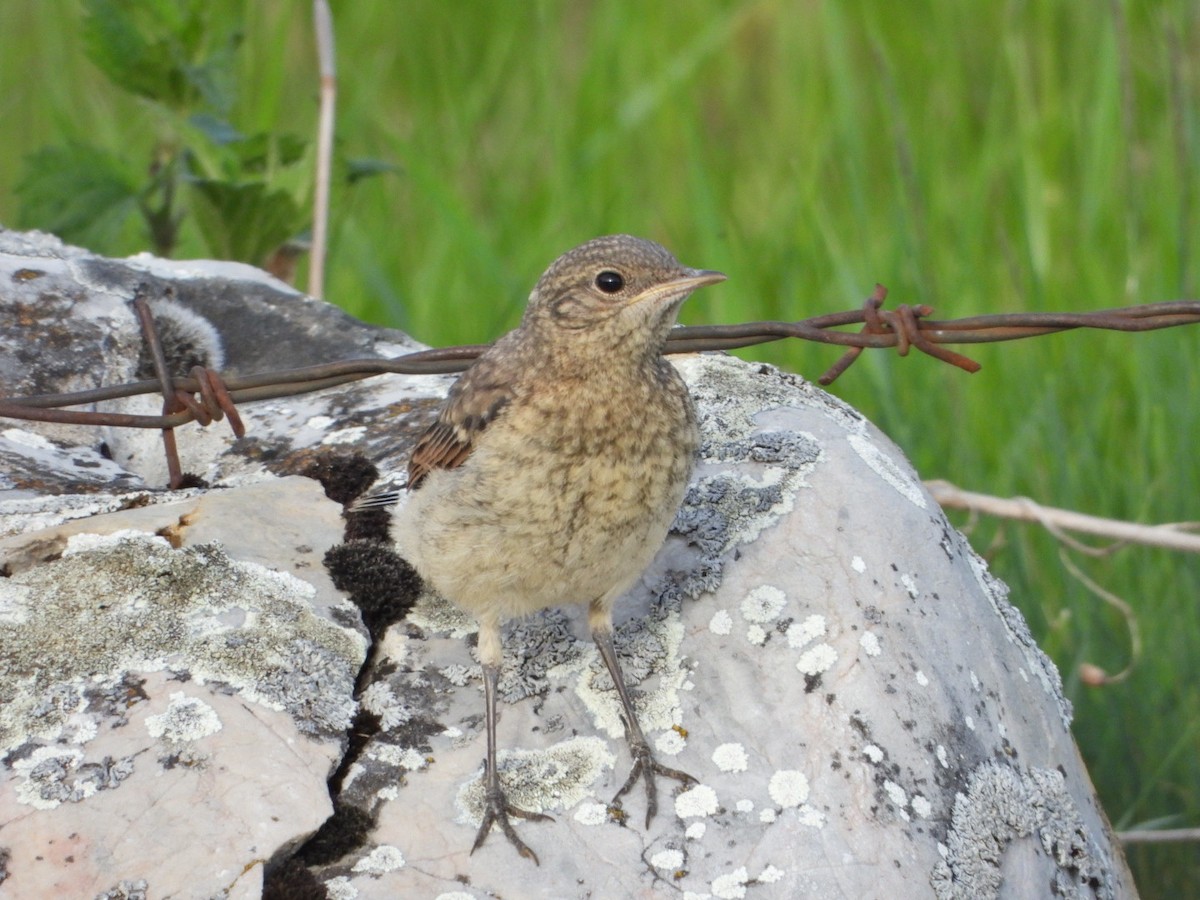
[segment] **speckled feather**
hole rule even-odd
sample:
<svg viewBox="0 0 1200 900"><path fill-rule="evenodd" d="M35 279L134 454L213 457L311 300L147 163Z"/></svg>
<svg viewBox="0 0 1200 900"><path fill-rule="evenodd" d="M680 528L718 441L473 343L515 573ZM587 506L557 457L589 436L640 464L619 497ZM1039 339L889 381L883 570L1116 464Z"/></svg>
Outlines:
<svg viewBox="0 0 1200 900"><path fill-rule="evenodd" d="M695 419L685 385L660 352L682 302L696 288L723 277L686 268L661 246L625 235L592 240L556 259L535 287L520 327L497 342L456 382L439 417L417 443L409 467L410 499L398 512L394 533L401 551L437 590L481 621L481 655L498 662L500 648L485 637L501 619L568 602L593 604L593 627L606 625L613 602L641 573L661 544L687 484L697 440ZM619 272L625 284L619 292L604 292L595 285L599 272Z"/></svg>

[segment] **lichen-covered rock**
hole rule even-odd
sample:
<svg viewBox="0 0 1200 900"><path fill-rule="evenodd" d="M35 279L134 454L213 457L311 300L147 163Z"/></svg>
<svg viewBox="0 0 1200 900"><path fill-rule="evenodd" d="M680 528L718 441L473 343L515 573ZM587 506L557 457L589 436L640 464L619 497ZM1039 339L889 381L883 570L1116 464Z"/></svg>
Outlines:
<svg viewBox="0 0 1200 900"><path fill-rule="evenodd" d="M312 587L294 576L231 559L217 543L175 549L163 538L127 530L103 537L80 533L69 538L61 557L0 580L0 692L6 699L0 714L0 748L5 764L0 790L0 838L9 856L7 889L13 897L92 896L109 883L144 880L154 895L212 896L233 889L249 868L312 834L329 812L325 781L339 758L354 709L353 684L366 647L361 635L315 614Z"/></svg>
<svg viewBox="0 0 1200 900"><path fill-rule="evenodd" d="M401 623L371 622L380 640L368 652L357 616L335 592L319 561L342 537L334 504L286 479L326 450L355 452L395 472L452 379L391 377L243 408L249 436L238 442L218 427L178 429L186 462L215 486L206 492L162 493L156 433L110 436L107 456L94 432L15 423L0 432L8 495L0 495L0 551L13 576L0 582L0 673L28 698L0 715L8 750L0 767L0 892L7 896L258 896L263 877L309 878L334 898L683 896L688 897L1132 897L1135 889L1068 731L1070 711L1056 673L985 566L947 522L901 454L856 412L798 377L716 355L678 359L702 415L703 453L671 538L618 611L617 643L647 734L664 762L697 777L690 789L662 782L659 814L647 829L638 790L617 811L607 805L631 766L613 689L576 609L550 611L508 627L500 729L503 777L517 806L550 812L556 821L516 824L542 861L536 869L496 835L472 856L485 739L472 622L429 595ZM31 322L31 341L81 342L87 382L127 378L139 365L137 330L123 304L141 283L208 324L228 366L244 372L348 356L403 352L399 337L351 321L241 267L98 260L48 239L0 232L0 332L22 333L35 284L55 330ZM47 675L7 642L53 623L67 635L45 636ZM64 390L82 379L51 365L20 382L20 390ZM384 546L349 543L336 560L383 566ZM185 354L212 336L193 321L174 344ZM17 365L0 350L0 378ZM272 334L304 335L282 348Z"/></svg>
<svg viewBox="0 0 1200 900"><path fill-rule="evenodd" d="M430 596L390 635L363 703L383 724L343 782L342 798L377 816L374 841L323 872L347 896L435 895L458 876L469 877L474 896L587 897L600 882L612 897L681 892L694 897L812 896L977 898L1044 895L1047 885L1070 897L1130 897L1132 885L1068 732L1070 711L1054 669L977 556L948 524L905 461L860 415L800 379L718 355L679 361L699 405L704 439L703 457L668 544L621 610L618 644L627 676L638 684L641 723L667 763L698 778L645 829L643 801L629 798L618 822L606 805L629 772L618 705L578 612L560 610L513 625L506 640L511 664L502 681L501 766L515 805L555 815L556 822L517 825L542 862L532 875L502 839L466 856L479 814L479 778L484 747L476 666L464 642L472 623ZM406 864L387 873L354 869L375 846L397 847ZM457 828L425 827L453 805Z"/></svg>

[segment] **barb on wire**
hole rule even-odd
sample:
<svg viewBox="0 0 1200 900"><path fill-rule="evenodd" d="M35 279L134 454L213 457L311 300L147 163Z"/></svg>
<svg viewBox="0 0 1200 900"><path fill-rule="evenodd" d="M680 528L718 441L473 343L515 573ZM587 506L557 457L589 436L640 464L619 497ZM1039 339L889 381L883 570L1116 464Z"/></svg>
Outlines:
<svg viewBox="0 0 1200 900"><path fill-rule="evenodd" d="M980 316L953 320L931 320L932 308L923 305L881 309L887 290L880 285L859 309L813 317L795 322L765 321L726 325L678 327L668 336L667 354L742 348L783 339L799 339L851 348L819 381L829 385L857 359L863 349L894 347L903 356L913 348L972 373L980 364L940 345L1007 341L1082 328L1140 332L1200 322L1200 301L1174 301L1084 313L1026 313ZM463 371L488 345L469 345L420 351L388 359L360 359L224 379L210 370L194 370L190 376L169 378L170 388L161 378L64 394L0 398L0 417L74 424L170 429L194 420L205 424L228 415L237 435L243 432L233 404L271 399L313 391L385 373L414 374L445 374ZM160 416L61 409L159 391L175 400ZM862 324L858 333L835 329Z"/></svg>

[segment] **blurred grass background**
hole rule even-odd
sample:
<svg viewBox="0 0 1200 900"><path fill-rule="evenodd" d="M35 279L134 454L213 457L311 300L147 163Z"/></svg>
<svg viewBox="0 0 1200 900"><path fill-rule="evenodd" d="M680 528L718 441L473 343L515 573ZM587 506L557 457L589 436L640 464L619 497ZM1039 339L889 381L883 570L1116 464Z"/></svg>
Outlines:
<svg viewBox="0 0 1200 900"><path fill-rule="evenodd" d="M1172 2L1021 0L970 3L773 0L637 4L612 0L506 3L429 0L368 4L333 1L340 78L338 152L394 162L399 170L334 194L327 296L360 318L398 327L433 345L488 341L515 324L537 274L561 251L596 234L626 231L660 240L689 265L722 269L731 281L688 302L684 322L709 323L799 317L858 306L877 280L889 286L889 303L930 303L941 317L1029 310L1079 311L1196 296L1200 258L1200 4ZM1195 326L1146 335L1071 334L969 349L985 368L973 377L923 357L869 353L832 387L902 445L923 476L1103 516L1152 522L1200 519L1200 331ZM1079 684L1080 662L1120 671L1130 657L1126 624L1063 568L1054 538L1034 527L983 520L971 534L1062 671L1077 714L1073 730L1115 827L1200 827L1200 560L1139 547L1078 565L1135 608L1147 651L1127 681L1096 690ZM46 144L84 137L119 151L136 166L149 160L157 135L145 108L107 83L81 54L76 0L0 5L0 224L23 225L15 190L26 155ZM317 81L308 2L212 0L218 15L244 30L233 123L248 131L314 133ZM1128 850L1143 897L1192 897L1200 888L1200 851L1194 843ZM839 354L828 346L770 345L742 353L816 378ZM144 250L142 236L130 232L106 253ZM203 252L186 227L180 256Z"/></svg>

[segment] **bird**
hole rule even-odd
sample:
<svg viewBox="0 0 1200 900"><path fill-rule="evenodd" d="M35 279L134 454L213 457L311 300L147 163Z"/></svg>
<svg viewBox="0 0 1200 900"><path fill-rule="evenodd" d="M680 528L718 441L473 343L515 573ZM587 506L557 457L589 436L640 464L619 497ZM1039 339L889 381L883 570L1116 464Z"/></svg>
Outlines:
<svg viewBox="0 0 1200 900"><path fill-rule="evenodd" d="M666 248L646 239L620 234L595 238L560 255L536 282L519 325L485 350L453 385L436 419L415 443L408 466L407 501L393 512L391 534L398 550L430 587L478 621L477 650L483 674L487 752L484 767L484 813L471 853L497 825L520 854L538 864L537 856L518 835L509 817L546 821L551 817L517 808L507 800L496 765L497 686L503 661L502 622L556 606L586 603L589 630L618 692L633 766L613 805L643 779L647 797L647 828L657 809L656 775L693 784L692 775L659 764L639 724L613 645L613 605L641 575L662 544L684 496L699 439L695 412L683 379L661 353L682 304L694 290L726 280L723 273L684 267Z"/></svg>

